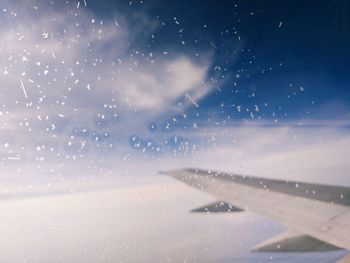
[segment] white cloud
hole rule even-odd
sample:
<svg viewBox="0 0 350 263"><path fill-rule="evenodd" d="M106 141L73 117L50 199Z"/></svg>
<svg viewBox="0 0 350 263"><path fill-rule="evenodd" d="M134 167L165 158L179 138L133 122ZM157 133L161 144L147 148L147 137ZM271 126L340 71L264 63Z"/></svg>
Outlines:
<svg viewBox="0 0 350 263"><path fill-rule="evenodd" d="M267 126L255 123L226 127L207 127L205 132L199 132L193 136L198 137L198 141L206 142L206 146L192 158L190 165L210 169L215 169L264 177L280 178L292 180L321 182L331 184L341 184L350 185L350 180L348 173L350 166L348 159L350 144L350 138L346 121L335 126L333 122L322 121L319 123L312 121L313 126L305 127L286 122L284 126L281 124L277 126Z"/></svg>
<svg viewBox="0 0 350 263"><path fill-rule="evenodd" d="M122 68L114 78L116 81L114 85L116 93L122 98L126 98L126 104L129 105L129 110L135 108L138 110L145 110L153 113L157 113L171 110L175 110L174 103L182 96L188 93L193 94L195 100L208 93L208 85L204 83L206 75L206 68L195 65L187 58L183 56L180 56L168 62L155 62L151 64L147 61L142 63L135 67L130 63Z"/></svg>
<svg viewBox="0 0 350 263"><path fill-rule="evenodd" d="M138 51L131 48L129 44L142 37L134 32L154 31L158 24L141 14L136 14L138 23L128 23L128 17L119 14L118 19L122 23L115 23L114 19L102 21L80 6L79 10L74 6L56 5L40 2L37 9L35 3L27 0L22 7L10 2L4 3L2 24L0 30L2 37L0 44L0 73L2 80L0 119L2 124L0 131L2 144L9 143L8 148L1 147L2 158L9 156L37 156L35 149L38 145L47 146L45 150L53 148L53 153L46 153L46 157L53 156L65 156L62 144L69 143L73 129L87 129L91 131L106 132L107 128L97 126L97 122L109 122L108 132L120 135L124 144L128 144L128 137L136 131L145 130L148 122L159 116L183 110L193 102L198 100L210 90L210 86L205 82L209 60L202 64L194 64L186 55L173 53L165 55L161 52ZM84 140L79 138L78 143L82 145ZM193 101L186 100L186 96L190 96ZM88 147L89 141L84 144Z"/></svg>

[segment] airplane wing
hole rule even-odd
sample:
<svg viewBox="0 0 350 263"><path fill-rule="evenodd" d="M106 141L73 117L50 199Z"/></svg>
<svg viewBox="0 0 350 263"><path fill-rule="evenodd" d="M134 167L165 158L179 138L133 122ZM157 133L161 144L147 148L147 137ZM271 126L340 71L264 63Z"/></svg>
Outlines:
<svg viewBox="0 0 350 263"><path fill-rule="evenodd" d="M325 251L339 249L350 250L350 188L345 187L286 181L260 178L229 173L202 170L197 169L183 169L164 172L191 186L211 194L220 200L234 207L233 211L246 210L254 212L276 221L288 227L288 231L253 248L254 251ZM216 211L211 203L205 211ZM350 257L346 256L341 263L350 262Z"/></svg>

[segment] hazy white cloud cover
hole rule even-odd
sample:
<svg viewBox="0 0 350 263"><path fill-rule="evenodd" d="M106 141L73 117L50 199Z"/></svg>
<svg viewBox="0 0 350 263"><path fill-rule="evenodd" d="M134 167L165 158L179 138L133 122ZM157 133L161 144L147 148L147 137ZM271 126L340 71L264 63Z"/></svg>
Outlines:
<svg viewBox="0 0 350 263"><path fill-rule="evenodd" d="M156 181L145 183L143 185L118 188L106 191L95 191L70 195L63 195L7 201L1 203L0 217L2 218L0 244L3 249L0 259L5 262L106 262L115 261L142 262L146 261L201 262L270 262L274 260L280 262L288 262L292 258L294 262L303 262L307 260L321 262L332 262L345 255L345 250L325 253L251 253L250 248L266 239L283 231L283 227L248 212L225 214L200 214L190 213L189 210L212 202L213 198L181 183L167 178L156 176Z"/></svg>

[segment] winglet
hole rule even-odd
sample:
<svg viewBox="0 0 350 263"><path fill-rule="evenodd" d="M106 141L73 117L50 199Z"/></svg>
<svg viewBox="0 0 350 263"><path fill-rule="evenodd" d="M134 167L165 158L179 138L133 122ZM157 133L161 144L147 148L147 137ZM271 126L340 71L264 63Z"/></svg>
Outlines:
<svg viewBox="0 0 350 263"><path fill-rule="evenodd" d="M309 236L293 231L289 230L268 240L254 247L251 251L260 252L314 252L338 250L343 249Z"/></svg>

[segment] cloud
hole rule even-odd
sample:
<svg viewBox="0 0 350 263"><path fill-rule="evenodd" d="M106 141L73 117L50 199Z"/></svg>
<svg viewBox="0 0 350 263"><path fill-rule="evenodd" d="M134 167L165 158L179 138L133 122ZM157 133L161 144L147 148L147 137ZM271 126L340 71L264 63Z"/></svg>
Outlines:
<svg viewBox="0 0 350 263"><path fill-rule="evenodd" d="M122 14L118 14L119 23L114 19L100 19L82 6L66 4L26 1L23 7L9 1L4 3L2 23L0 30L2 36L1 49L0 71L2 82L0 118L2 123L0 149L3 163L7 161L8 157L32 160L40 160L52 158L81 158L85 156L89 146L94 144L96 151L117 145L119 149L127 147L130 135L147 129L149 122L156 118L183 111L208 93L211 87L206 83L206 78L209 60L199 64L194 63L187 56L175 52L147 51L147 47L139 50L132 48L133 42L142 38L142 32L155 30L158 26L143 14L137 14L137 25ZM114 143L101 140L108 137L114 139Z"/></svg>
<svg viewBox="0 0 350 263"><path fill-rule="evenodd" d="M195 153L189 165L209 169L228 171L256 176L293 180L319 182L330 184L339 184L350 185L348 174L350 167L348 160L348 155L350 147L350 141L348 121L338 122L322 120L318 122L313 120L309 125L306 121L305 126L298 125L292 122L288 122L274 126L266 126L261 123L238 124L226 127L205 127L205 131L193 133L196 140L204 143L199 151Z"/></svg>

